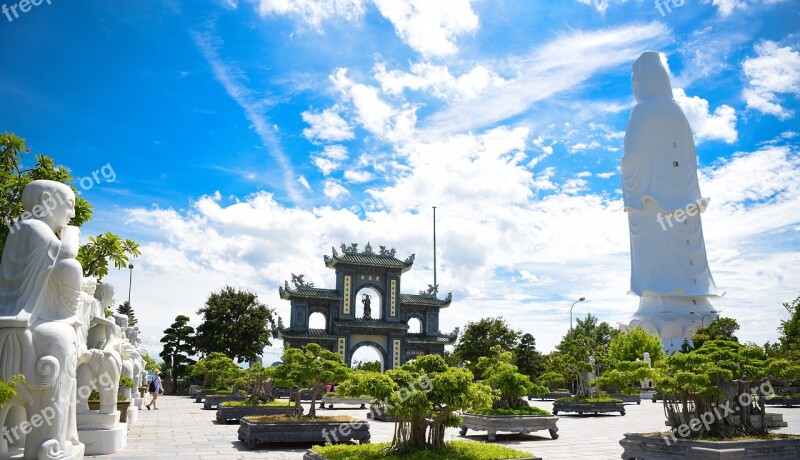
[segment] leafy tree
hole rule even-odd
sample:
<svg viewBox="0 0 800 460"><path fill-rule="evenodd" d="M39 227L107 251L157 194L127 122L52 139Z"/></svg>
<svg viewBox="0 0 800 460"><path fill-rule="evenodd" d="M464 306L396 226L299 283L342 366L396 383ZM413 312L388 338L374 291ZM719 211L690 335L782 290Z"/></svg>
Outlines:
<svg viewBox="0 0 800 460"><path fill-rule="evenodd" d="M605 391L613 394L638 395L640 391L640 381L647 379L653 379L657 373L656 369L652 367L643 361L621 361L616 362L613 368L608 370L595 379L595 384Z"/></svg>
<svg viewBox="0 0 800 460"><path fill-rule="evenodd" d="M270 343L271 328L274 324L274 311L259 302L255 294L226 286L220 292L211 294L203 308L198 309L198 314L202 316L203 322L197 329L194 345L198 352L208 354L218 351L239 362L254 361Z"/></svg>
<svg viewBox="0 0 800 460"><path fill-rule="evenodd" d="M741 345L729 335L726 339L707 340L699 347L688 353L679 353L666 358L655 379L656 386L665 396L664 405L669 425L677 427L694 419L703 420L702 414L713 414L718 415L697 430L689 433L689 437L722 437L762 435L768 434L764 416L765 411L763 398L766 384L772 380L792 380L800 377L800 367L797 362L768 359L762 348L757 346L751 347ZM758 416L758 423L752 423L752 416ZM754 393L754 398L741 397ZM720 408L727 408L720 415Z"/></svg>
<svg viewBox="0 0 800 460"><path fill-rule="evenodd" d="M537 376L544 372L544 358L541 353L536 350L536 341L532 334L526 333L520 337L519 343L514 351L515 357L515 363L521 373L530 377Z"/></svg>
<svg viewBox="0 0 800 460"><path fill-rule="evenodd" d="M538 383L544 386L551 391L562 388L566 385L566 381L565 377L561 374L557 372L551 371L547 371L539 376L538 380L537 378Z"/></svg>
<svg viewBox="0 0 800 460"><path fill-rule="evenodd" d="M382 372L382 367L380 361L364 362L358 361L351 367L355 370L365 371L370 372Z"/></svg>
<svg viewBox="0 0 800 460"><path fill-rule="evenodd" d="M128 267L129 257L138 257L141 253L138 243L130 239L123 239L117 235L110 232L106 232L95 237L89 237L89 243L81 246L77 257L83 268L84 276L92 276L101 279L108 274L108 264L110 260L116 269L120 269Z"/></svg>
<svg viewBox="0 0 800 460"><path fill-rule="evenodd" d="M288 387L296 389L296 397L295 401L297 413L301 413L301 402L303 394L310 394L312 399L309 416L314 417L317 397L323 393L325 385L345 380L351 371L343 362L339 354L328 350L315 343L311 343L302 348L290 348L285 350L283 357L283 364L276 367L273 374L278 385L284 388Z"/></svg>
<svg viewBox="0 0 800 460"><path fill-rule="evenodd" d="M164 344L162 351L159 355L163 360L166 367L171 370L170 374L173 382L173 394L177 394L177 383L178 379L186 374L189 365L196 363L189 357L195 353L192 344L194 333L194 328L188 324L190 319L186 316L182 315L178 315L170 327L164 330L164 335L160 342Z"/></svg>
<svg viewBox="0 0 800 460"><path fill-rule="evenodd" d="M459 341L454 350L454 354L458 360L467 366L473 374L477 374L475 366L481 356L490 356L491 346L498 345L505 351L511 351L515 349L520 332L514 331L502 317L495 318L484 318L476 322L468 322L464 331L461 335Z"/></svg>
<svg viewBox="0 0 800 460"><path fill-rule="evenodd" d="M70 223L79 227L92 219L92 207L87 200L79 196L71 172L66 168L56 164L52 158L42 155L36 155L34 165L28 169L23 165L24 155L29 152L24 139L12 133L6 132L0 135L0 225L0 255L2 253L6 239L15 220L19 218L24 212L21 196L26 185L35 180L51 180L69 185L76 193L75 216ZM116 268L127 266L128 256L136 257L140 255L139 245L131 239L123 240L113 233L107 232L97 237L90 237L90 242L80 247L77 259L82 265L85 276L94 276L100 279L108 273L108 260L112 260Z"/></svg>
<svg viewBox="0 0 800 460"><path fill-rule="evenodd" d="M708 326L698 328L693 338L694 348L701 348L706 341L715 340L729 340L738 342L738 338L734 334L740 327L737 321L733 318L721 317Z"/></svg>
<svg viewBox="0 0 800 460"><path fill-rule="evenodd" d="M688 338L684 338L680 349L679 352L683 353L687 353L693 350L695 348L694 347Z"/></svg>
<svg viewBox="0 0 800 460"><path fill-rule="evenodd" d="M226 387L230 385L240 377L243 370L230 358L219 352L213 352L201 359L196 363L190 367L192 374L203 379L203 388L214 389L218 389Z"/></svg>
<svg viewBox="0 0 800 460"><path fill-rule="evenodd" d="M800 295L791 303L783 303L784 307L791 317L787 320L781 320L781 326L777 329L781 333L780 342L781 350L785 353L790 353L796 357L800 357Z"/></svg>
<svg viewBox="0 0 800 460"><path fill-rule="evenodd" d="M337 389L337 393L349 396L369 395L384 402L388 412L396 417L394 435L389 451L394 452L408 452L420 449L443 447L445 428L460 426L460 419L455 412L460 411L487 408L491 405L494 392L486 383L473 383L474 376L468 369L448 366L440 355L423 355L397 368L383 373L354 372L349 379L341 383Z"/></svg>
<svg viewBox="0 0 800 460"><path fill-rule="evenodd" d="M135 317L135 313L132 307L128 301L124 301L123 304L119 305L117 309L117 313L125 315L128 317L128 325L131 327L135 326L139 321Z"/></svg>
<svg viewBox="0 0 800 460"><path fill-rule="evenodd" d="M638 359L642 360L645 352L649 353L651 359L654 366L665 357L662 347L661 339L657 336L637 327L626 332L617 335L610 341L608 355L612 360L633 362Z"/></svg>
<svg viewBox="0 0 800 460"><path fill-rule="evenodd" d="M152 372L160 368L158 360L157 362L153 357L152 357L148 354L144 354L143 358L145 362L145 370L148 371Z"/></svg>
<svg viewBox="0 0 800 460"><path fill-rule="evenodd" d="M500 393L492 405L492 409L501 409L527 407L528 403L520 397L531 393L544 393L547 389L532 382L528 376L519 372L519 368L513 364L513 354L502 350L500 346L495 346L490 350L495 356L479 358L476 368L480 371L484 382Z"/></svg>

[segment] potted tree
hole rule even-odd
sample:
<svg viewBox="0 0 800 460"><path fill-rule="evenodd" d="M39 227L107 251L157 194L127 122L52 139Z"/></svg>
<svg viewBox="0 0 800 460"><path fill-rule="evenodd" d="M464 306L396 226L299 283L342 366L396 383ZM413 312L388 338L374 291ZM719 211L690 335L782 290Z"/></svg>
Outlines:
<svg viewBox="0 0 800 460"><path fill-rule="evenodd" d="M242 417L285 414L292 416L302 415L303 407L298 414L296 406L287 402L281 402L276 400L273 392L274 388L272 377L275 368L265 368L258 362L246 372L236 386L249 389L247 398L242 401L222 401L218 406L216 417L219 423L227 423L231 421L239 422Z"/></svg>
<svg viewBox="0 0 800 460"><path fill-rule="evenodd" d="M800 457L800 437L788 435L770 435L763 397L772 392L771 380L777 378L800 378L800 365L783 359L768 359L762 348L755 346L744 346L732 339L706 340L700 347L687 353L680 353L667 357L655 378L656 386L665 396L663 404L670 431L656 434L626 433L620 444L624 447L623 459L650 458L668 459L723 458L734 453L737 459L784 459Z"/></svg>
<svg viewBox="0 0 800 460"><path fill-rule="evenodd" d="M558 438L557 417L542 409L529 405L521 396L532 392L542 394L546 389L531 382L528 376L519 373L517 366L513 364L513 353L504 350L499 346L492 348L493 357L480 357L476 367L482 373L483 381L496 391L491 407L483 408L462 413L461 436L465 436L469 429L488 432L488 442L495 441L497 432L501 431L527 434L541 430L548 430L553 440Z"/></svg>
<svg viewBox="0 0 800 460"><path fill-rule="evenodd" d="M449 366L440 355L423 355L397 368L382 373L366 372L356 372L348 379L339 385L336 392L350 396L369 395L382 403L395 419L394 435L391 442L373 445L313 447L306 455L305 459L324 460L329 455L342 458L454 458L531 459L530 454L499 446L472 442L456 441L444 442L445 427L461 426L459 411L468 411L490 406L494 392L486 383L473 383L473 373L468 369Z"/></svg>
<svg viewBox="0 0 800 460"><path fill-rule="evenodd" d="M560 373L552 371L547 371L540 375L537 380L539 387L543 387L544 392L538 393L532 393L527 396L529 401L535 397L544 400L552 400L571 396L570 392L563 388L567 381Z"/></svg>
<svg viewBox="0 0 800 460"><path fill-rule="evenodd" d="M227 401L244 400L245 396L240 393L237 388L233 388L233 383L240 379L245 371L241 368L230 358L220 352L212 352L191 367L191 373L203 379L203 385L196 397L195 402L203 402L203 409L212 409L217 407L220 402Z"/></svg>
<svg viewBox="0 0 800 460"><path fill-rule="evenodd" d="M351 417L317 417L315 410L317 397L324 389L325 383L344 380L351 371L344 364L339 354L322 348L317 344L311 343L302 349L298 348L290 348L284 351L283 362L271 372L277 385L293 387L300 397L296 398L294 414L289 414L241 417L238 438L250 448L254 448L260 443L283 442L306 442L323 444L327 442L347 442L351 441L370 442L369 424L365 421L352 419ZM311 395L311 404L308 416L302 416L301 397L307 393ZM340 429L340 425L345 425L346 429Z"/></svg>

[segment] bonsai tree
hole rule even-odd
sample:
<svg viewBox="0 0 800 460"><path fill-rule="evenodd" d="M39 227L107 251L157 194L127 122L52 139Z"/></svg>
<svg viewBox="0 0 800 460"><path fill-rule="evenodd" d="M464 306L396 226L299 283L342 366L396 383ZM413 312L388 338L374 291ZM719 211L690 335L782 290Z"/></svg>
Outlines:
<svg viewBox="0 0 800 460"><path fill-rule="evenodd" d="M234 381L238 378L243 370L236 365L232 359L219 352L213 352L192 366L192 373L196 376L201 377L203 381L203 388L208 389L219 389L228 387Z"/></svg>
<svg viewBox="0 0 800 460"><path fill-rule="evenodd" d="M324 349L319 344L311 343L302 348L290 348L284 351L283 363L274 369L274 377L279 386L292 388L296 390L296 405L297 413L301 414L301 399L304 394L310 394L312 401L309 416L314 418L317 397L323 393L326 384L345 380L351 371L343 362L341 356L337 353Z"/></svg>
<svg viewBox="0 0 800 460"><path fill-rule="evenodd" d="M563 375L557 372L552 371L548 371L540 375L537 380L540 385L546 387L545 389L551 391L551 392L564 387L566 384L566 380ZM533 394L541 394L535 392ZM547 391L543 391L543 393Z"/></svg>
<svg viewBox="0 0 800 460"><path fill-rule="evenodd" d="M613 361L628 361L633 362L638 359L642 359L645 352L649 353L653 366L654 366L665 357L660 338L656 335L651 334L644 330L637 327L620 334L611 339L608 349L608 355L613 366Z"/></svg>
<svg viewBox="0 0 800 460"><path fill-rule="evenodd" d="M638 395L640 382L645 379L653 379L657 373L656 369L652 367L643 361L617 361L612 369L606 371L599 377L595 379L594 383L602 389L613 394L619 393L625 395Z"/></svg>
<svg viewBox="0 0 800 460"><path fill-rule="evenodd" d="M395 431L389 450L393 452L408 452L420 449L444 447L444 428L460 426L460 419L455 412L490 407L494 394L493 390L485 383L473 383L473 375L468 369L449 366L440 355L424 355L397 368L383 373L355 372L337 388L337 393L347 396L369 395L379 400L386 406L389 413L395 416Z"/></svg>
<svg viewBox="0 0 800 460"><path fill-rule="evenodd" d="M480 357L476 367L482 374L483 382L489 385L492 389L497 390L498 394L492 404L492 409L517 409L531 407L520 396L532 393L544 393L547 389L532 382L528 376L520 373L518 367L512 363L514 358L512 353L504 350L499 346L494 346L490 349L494 356L488 357Z"/></svg>
<svg viewBox="0 0 800 460"><path fill-rule="evenodd" d="M245 403L248 405L256 405L264 403L269 403L275 400L274 391L274 385L272 377L275 372L275 368L264 368L261 363L257 363L242 373L235 382L235 385L240 388L247 388L249 393Z"/></svg>
<svg viewBox="0 0 800 460"><path fill-rule="evenodd" d="M768 434L764 416L764 394L772 391L770 380L778 378L793 379L800 377L800 366L795 362L768 359L762 348L757 346L744 346L733 340L705 340L703 345L690 352L676 354L666 358L655 379L657 388L665 395L664 406L669 424L675 428L688 424L694 419L704 422L700 426L694 425L691 430L678 430L680 437L706 437L755 436ZM751 423L755 415L758 423Z"/></svg>

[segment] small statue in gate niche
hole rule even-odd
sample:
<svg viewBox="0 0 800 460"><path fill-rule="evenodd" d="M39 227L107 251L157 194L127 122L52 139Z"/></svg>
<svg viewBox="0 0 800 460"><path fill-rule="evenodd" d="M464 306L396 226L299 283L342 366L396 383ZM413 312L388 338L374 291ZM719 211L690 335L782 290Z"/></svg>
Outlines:
<svg viewBox="0 0 800 460"><path fill-rule="evenodd" d="M362 297L362 302L364 307L364 311L363 318L366 319L371 319L371 296L367 294L363 294Z"/></svg>

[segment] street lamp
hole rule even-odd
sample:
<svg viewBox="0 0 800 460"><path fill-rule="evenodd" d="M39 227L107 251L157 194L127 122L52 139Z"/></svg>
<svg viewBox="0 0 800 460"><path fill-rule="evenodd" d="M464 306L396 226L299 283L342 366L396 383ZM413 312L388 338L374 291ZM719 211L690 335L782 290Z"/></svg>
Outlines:
<svg viewBox="0 0 800 460"><path fill-rule="evenodd" d="M574 329L573 328L572 323L573 325L572 318L572 312L573 308L576 303L581 302L586 300L585 297L580 297L577 301L573 302L573 303L570 308L570 330Z"/></svg>
<svg viewBox="0 0 800 460"><path fill-rule="evenodd" d="M132 263L128 265L128 266L130 274L129 279L129 288L128 303L129 308L130 306L131 295L132 279L132 271L134 267Z"/></svg>
<svg viewBox="0 0 800 460"><path fill-rule="evenodd" d="M693 312L689 312L689 314L701 317L701 326L704 327L705 327L704 323L705 317L716 314L719 312L713 311L712 311L701 316L700 314Z"/></svg>

